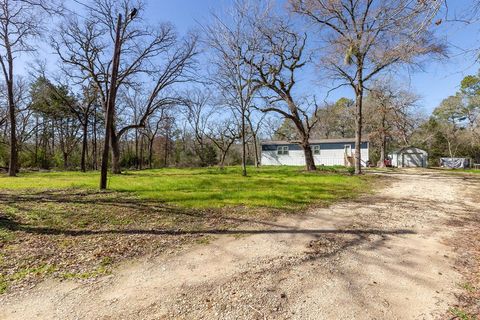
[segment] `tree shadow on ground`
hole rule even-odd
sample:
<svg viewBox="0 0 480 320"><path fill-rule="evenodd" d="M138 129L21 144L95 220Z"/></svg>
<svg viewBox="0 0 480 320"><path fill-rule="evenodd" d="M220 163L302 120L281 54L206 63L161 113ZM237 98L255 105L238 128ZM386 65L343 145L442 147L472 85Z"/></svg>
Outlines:
<svg viewBox="0 0 480 320"><path fill-rule="evenodd" d="M208 234L213 235L252 234L346 234L365 235L374 234L378 235L385 234L413 234L413 231L405 229L393 230L371 229L347 229L343 230L329 229L302 229L250 217L244 217L234 216L222 213L217 210L203 210L184 208L168 205L159 201L145 200L132 197L120 197L114 192L101 193L75 192L67 194L53 191L47 191L30 194L18 194L0 193L0 204L7 204L25 212L33 209L21 204L44 203L69 204L86 204L98 206L109 206L138 211L155 216L156 214L185 215L200 219L207 219L211 216L226 222L244 223L267 226L263 229L256 228L252 229L218 228L199 228L192 230L153 228L155 229L129 228L99 228L95 230L89 229L72 229L38 226L20 222L10 216L5 215L0 212L0 228L12 231L20 231L33 234L52 235L80 236L113 234L122 235L185 235ZM108 197L95 198L102 195Z"/></svg>
<svg viewBox="0 0 480 320"><path fill-rule="evenodd" d="M55 228L35 227L19 223L6 217L0 217L0 228L6 229L12 231L19 231L36 234L49 235L83 236L92 235L116 234L125 235L194 235L198 234L219 235L228 235L243 234L247 235L264 234L342 234L365 235L394 235L415 234L413 230L403 229L391 230L371 229L299 229L281 225L282 229L218 229L214 228L210 229L186 230L164 229L128 229L96 230L75 230Z"/></svg>

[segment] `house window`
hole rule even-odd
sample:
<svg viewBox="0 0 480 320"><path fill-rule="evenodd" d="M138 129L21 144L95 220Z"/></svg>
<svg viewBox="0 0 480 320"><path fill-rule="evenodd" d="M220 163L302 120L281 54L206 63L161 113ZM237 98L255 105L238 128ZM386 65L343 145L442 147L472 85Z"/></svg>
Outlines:
<svg viewBox="0 0 480 320"><path fill-rule="evenodd" d="M314 155L320 155L320 145L314 145L313 147L312 145L312 150Z"/></svg>
<svg viewBox="0 0 480 320"><path fill-rule="evenodd" d="M277 154L280 155L287 155L289 154L289 150L288 146L278 146L277 149Z"/></svg>

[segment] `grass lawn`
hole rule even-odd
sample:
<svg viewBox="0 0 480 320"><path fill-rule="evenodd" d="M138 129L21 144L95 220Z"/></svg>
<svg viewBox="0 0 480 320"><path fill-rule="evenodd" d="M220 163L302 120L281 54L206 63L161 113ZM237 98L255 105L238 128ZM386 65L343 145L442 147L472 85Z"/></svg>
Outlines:
<svg viewBox="0 0 480 320"><path fill-rule="evenodd" d="M121 175L110 175L109 190L104 192L98 191L99 173L95 172L86 173L74 172L22 173L16 178L0 176L0 293L27 286L49 276L64 278L89 278L108 273L114 263L136 256L172 252L189 244L207 242L218 233L234 233L235 227L241 224L261 227L263 221L271 220L280 212L294 212L312 205L327 205L337 200L354 197L371 189L373 176L350 176L344 168L324 168L319 172L307 173L296 167L279 167L249 168L249 177L242 177L240 167L232 167L221 170L214 168L188 169L164 169L126 172Z"/></svg>
<svg viewBox="0 0 480 320"><path fill-rule="evenodd" d="M242 177L238 167L230 167L222 171L217 168L185 169L163 169L139 171L127 171L120 175L109 175L109 190L119 192L133 194L141 199L158 201L177 206L189 208L219 208L229 206L264 207L280 209L296 209L321 201L326 202L352 196L365 189L365 178L349 176L343 173L336 173L335 169L327 167L324 171L313 173L307 173L296 167L274 167L250 168L248 177ZM87 173L73 172L54 172L50 173L31 173L21 174L19 178L0 177L0 190L32 193L49 190L61 190L70 189L95 190L98 186L99 174L94 172Z"/></svg>
<svg viewBox="0 0 480 320"><path fill-rule="evenodd" d="M440 168L435 168L433 169L440 170L441 170L446 173L457 174L479 174L480 176L480 169L458 169Z"/></svg>
<svg viewBox="0 0 480 320"><path fill-rule="evenodd" d="M462 170L454 170L452 171L457 171L461 172L468 173L480 174L480 169L466 169Z"/></svg>

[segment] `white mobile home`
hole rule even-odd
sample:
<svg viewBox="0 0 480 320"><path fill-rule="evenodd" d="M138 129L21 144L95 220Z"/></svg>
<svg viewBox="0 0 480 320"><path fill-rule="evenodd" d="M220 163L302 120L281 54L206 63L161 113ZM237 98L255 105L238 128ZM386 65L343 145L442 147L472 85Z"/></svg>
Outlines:
<svg viewBox="0 0 480 320"><path fill-rule="evenodd" d="M353 158L355 146L355 139L351 138L345 138L341 139L328 139L314 140L310 141L313 154L316 165L324 165L328 166L335 165L353 165ZM261 144L262 148L261 157L261 165L282 165L301 166L305 165L305 158L303 149L298 143L285 141L263 141ZM369 159L369 141L363 141L361 145L361 155L362 165L365 166Z"/></svg>
<svg viewBox="0 0 480 320"><path fill-rule="evenodd" d="M428 153L424 150L414 147L405 147L394 151L389 154L389 158L391 159L391 163L393 167L428 167Z"/></svg>

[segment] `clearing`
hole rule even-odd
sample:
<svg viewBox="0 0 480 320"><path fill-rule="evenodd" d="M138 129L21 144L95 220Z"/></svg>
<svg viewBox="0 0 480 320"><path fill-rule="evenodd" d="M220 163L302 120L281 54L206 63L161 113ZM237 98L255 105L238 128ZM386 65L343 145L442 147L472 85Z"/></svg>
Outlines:
<svg viewBox="0 0 480 320"><path fill-rule="evenodd" d="M98 173L60 172L25 173L18 178L0 177L0 294L13 292L29 288L46 278L74 279L88 279L107 274L121 261L148 254L157 255L166 251L174 252L186 246L197 243L207 243L216 233L232 233L234 228L255 218L271 220L280 213L304 210L310 205L325 206L335 201L354 197L371 189L371 178L349 176L343 168L325 168L322 172L306 173L297 167L266 168L250 169L250 177L243 178L239 166L222 170L215 168L193 169L163 169L128 172L111 178L109 192L98 192Z"/></svg>
<svg viewBox="0 0 480 320"><path fill-rule="evenodd" d="M273 222L270 218L238 222L234 231L213 232L214 236L203 244L123 263L108 276L86 281L50 279L28 290L0 296L0 318L11 319L314 319L430 319L459 317L468 320L468 303L478 293L478 275L468 271L469 267L478 268L478 229L480 225L479 176L443 174L437 171L413 171L381 173L393 182L375 194L343 201L329 206L281 216ZM69 237L80 237L84 235L72 233Z"/></svg>

